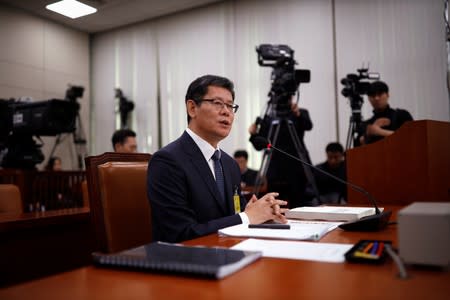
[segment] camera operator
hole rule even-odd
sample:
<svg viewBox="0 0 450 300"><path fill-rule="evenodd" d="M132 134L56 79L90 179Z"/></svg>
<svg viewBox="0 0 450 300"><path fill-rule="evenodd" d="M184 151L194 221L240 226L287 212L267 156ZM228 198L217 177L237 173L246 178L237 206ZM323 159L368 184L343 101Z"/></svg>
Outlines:
<svg viewBox="0 0 450 300"><path fill-rule="evenodd" d="M369 144L380 140L387 136L391 135L394 131L401 127L405 122L414 120L408 110L400 109L394 109L390 107L388 103L389 97L389 88L387 84L381 81L377 81L372 83L371 83L367 94L370 102L373 108L373 115L370 119L363 122L359 138L359 142L362 144Z"/></svg>
<svg viewBox="0 0 450 300"><path fill-rule="evenodd" d="M275 191L279 193L279 198L288 201L289 209L300 206L311 205L312 193L307 191L307 180L302 166L299 162L298 165L290 158L285 155L275 152L273 152L266 176L268 185L268 192ZM310 164L311 162L303 140L305 132L311 130L313 126L309 113L306 109L299 108L296 102L291 102L291 109L284 118L286 120L291 120L299 139L304 156ZM281 122L278 139L277 138L276 146L297 157L298 156L292 138L290 137L286 122ZM267 137L272 118L266 115L263 120L257 135ZM252 136L250 140L256 136L256 122L249 127L249 132Z"/></svg>

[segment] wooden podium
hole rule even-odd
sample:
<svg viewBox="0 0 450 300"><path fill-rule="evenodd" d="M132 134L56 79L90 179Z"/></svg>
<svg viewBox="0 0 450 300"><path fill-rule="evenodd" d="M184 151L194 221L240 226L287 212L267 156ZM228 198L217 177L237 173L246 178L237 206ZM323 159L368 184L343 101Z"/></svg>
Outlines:
<svg viewBox="0 0 450 300"><path fill-rule="evenodd" d="M450 123L430 120L421 120L406 123L393 134L376 143L355 148L347 151L347 179L351 182L362 187L375 197L379 204L396 204L403 205L418 201L423 202L435 202L450 201ZM362 194L348 187L348 204L370 204L369 199Z"/></svg>

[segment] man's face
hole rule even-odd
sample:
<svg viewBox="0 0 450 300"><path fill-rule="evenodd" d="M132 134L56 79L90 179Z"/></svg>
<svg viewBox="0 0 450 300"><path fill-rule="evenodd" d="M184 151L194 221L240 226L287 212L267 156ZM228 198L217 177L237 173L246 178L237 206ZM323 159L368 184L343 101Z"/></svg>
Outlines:
<svg viewBox="0 0 450 300"><path fill-rule="evenodd" d="M243 156L241 157L235 157L235 159L239 166L241 173L244 173L247 168L247 160Z"/></svg>
<svg viewBox="0 0 450 300"><path fill-rule="evenodd" d="M225 106L221 107L215 105L211 102L203 101L197 106L193 100L187 100L187 111L191 118L189 125L189 128L205 140L210 143L213 147L217 147L218 142L227 137L232 127L234 119L234 113ZM214 86L209 86L207 94L203 96L203 99L214 99L219 100L226 104L233 104L232 94L225 88Z"/></svg>
<svg viewBox="0 0 450 300"><path fill-rule="evenodd" d="M338 167L341 162L342 162L344 157L342 152L333 152L329 151L325 153L327 154L327 162L330 168L334 169Z"/></svg>
<svg viewBox="0 0 450 300"><path fill-rule="evenodd" d="M55 171L61 171L62 169L62 163L60 159L55 159L53 167L54 172Z"/></svg>
<svg viewBox="0 0 450 300"><path fill-rule="evenodd" d="M137 145L136 138L130 136L126 138L123 144L118 143L115 148L115 152L126 153L132 153L137 152Z"/></svg>
<svg viewBox="0 0 450 300"><path fill-rule="evenodd" d="M386 108L388 104L389 94L384 92L382 93L376 94L368 97L370 102L372 106L375 111L382 111Z"/></svg>

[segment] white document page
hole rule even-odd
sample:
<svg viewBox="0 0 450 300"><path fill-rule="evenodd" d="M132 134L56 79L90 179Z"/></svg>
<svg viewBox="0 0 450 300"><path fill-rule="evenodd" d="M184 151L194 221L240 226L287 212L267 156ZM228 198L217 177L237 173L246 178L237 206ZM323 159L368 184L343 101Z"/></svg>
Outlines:
<svg viewBox="0 0 450 300"><path fill-rule="evenodd" d="M293 241L281 241L256 239L250 238L232 247L232 249L258 251L262 251L264 257L282 258L289 259L308 260L324 262L341 263L345 261L344 255L354 244L320 243Z"/></svg>
<svg viewBox="0 0 450 300"><path fill-rule="evenodd" d="M224 228L219 230L219 234L227 236L241 237L267 238L297 240L318 240L324 236L328 232L336 228L342 222L321 222L307 221L289 220L288 223L291 226L290 229L277 229L255 228L249 228L247 224L241 224Z"/></svg>

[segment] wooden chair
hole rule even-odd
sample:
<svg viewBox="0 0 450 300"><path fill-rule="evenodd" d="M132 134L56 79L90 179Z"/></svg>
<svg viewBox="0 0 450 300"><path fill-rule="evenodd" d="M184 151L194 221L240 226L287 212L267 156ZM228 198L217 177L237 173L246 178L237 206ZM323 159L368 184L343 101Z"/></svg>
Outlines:
<svg viewBox="0 0 450 300"><path fill-rule="evenodd" d="M85 180L81 182L82 198L83 207L89 207L89 195L87 183L87 180Z"/></svg>
<svg viewBox="0 0 450 300"><path fill-rule="evenodd" d="M109 152L96 156L85 157L87 181L91 214L93 223L96 243L96 250L106 253L111 253L138 246L151 242L152 236L150 205L147 196L147 188L146 183L148 163L152 154L136 153L116 153Z"/></svg>
<svg viewBox="0 0 450 300"><path fill-rule="evenodd" d="M23 208L20 190L17 185L11 184L0 184L0 213L23 213Z"/></svg>

